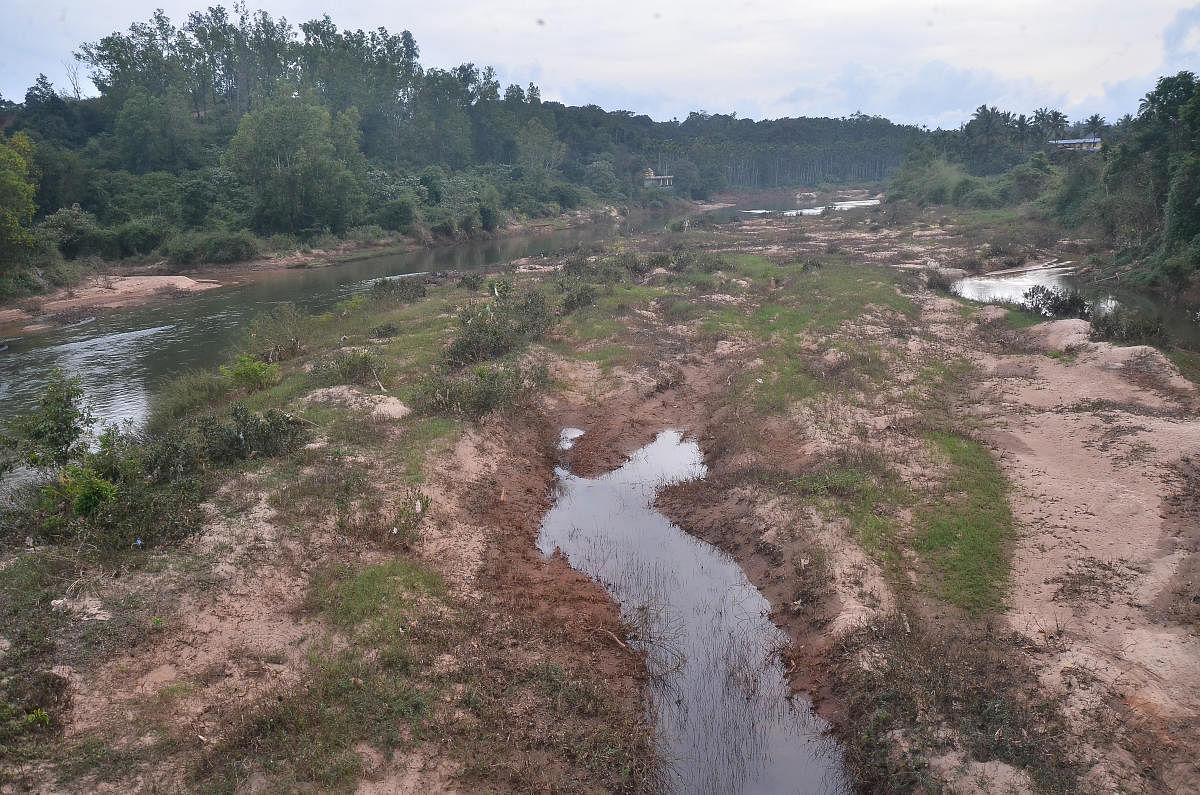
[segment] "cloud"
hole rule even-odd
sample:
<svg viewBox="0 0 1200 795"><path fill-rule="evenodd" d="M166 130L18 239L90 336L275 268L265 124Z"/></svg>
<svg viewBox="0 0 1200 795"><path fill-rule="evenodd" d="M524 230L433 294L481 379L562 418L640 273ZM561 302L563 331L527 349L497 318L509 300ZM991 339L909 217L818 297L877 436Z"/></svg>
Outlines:
<svg viewBox="0 0 1200 795"><path fill-rule="evenodd" d="M661 0L651 3L606 3L539 0L443 0L436 4L387 4L368 1L339 8L332 18L340 27L410 29L421 47L423 64L447 68L465 61L495 66L504 82L538 82L544 98L679 119L698 109L756 118L802 115L842 116L856 111L935 126L955 127L983 103L1023 113L1047 104L1076 116L1099 112L1111 118L1136 108L1136 98L1153 87L1154 79L1200 60L1200 5L1183 8L1172 0L1144 0L1138 3L1024 0L980 5L976 0L927 0L923 2L812 0L800 4L758 0ZM66 0L54 8L16 0L0 37L0 93L18 100L41 70L63 87L66 75L61 63L82 43L149 16L148 6L128 0L113 0L98 14L95 4ZM322 15L319 0L279 0L268 11L296 23ZM162 1L167 14L178 23L203 3Z"/></svg>

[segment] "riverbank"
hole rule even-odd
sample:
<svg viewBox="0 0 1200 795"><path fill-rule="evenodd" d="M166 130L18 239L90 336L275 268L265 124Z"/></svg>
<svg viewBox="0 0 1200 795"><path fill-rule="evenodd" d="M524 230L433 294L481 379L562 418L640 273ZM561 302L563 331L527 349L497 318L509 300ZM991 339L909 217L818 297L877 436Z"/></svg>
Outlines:
<svg viewBox="0 0 1200 795"><path fill-rule="evenodd" d="M398 240L344 242L332 248L302 250L259 257L247 262L221 266L182 267L162 261L133 264L118 262L106 263L96 272L87 274L80 283L59 289L47 294L18 299L7 306L0 305L0 339L48 330L68 325L102 312L182 298L191 293L239 284L261 278L265 274L287 270L323 268L368 258L402 254L425 248L455 245L462 241L431 238L422 241L398 236ZM502 239L543 234L621 218L615 207L605 206L566 212L555 218L515 222L493 233L482 233L488 239Z"/></svg>
<svg viewBox="0 0 1200 795"><path fill-rule="evenodd" d="M253 411L279 407L306 428L303 448L216 468L201 527L185 544L71 563L40 579L29 575L76 548L6 534L0 587L23 590L21 620L47 622L53 649L5 634L6 651L70 695L14 767L11 781L72 788L305 787L514 791L535 788L653 789L659 769L642 705L644 671L614 604L599 586L536 550L538 523L548 509L562 427L585 429L571 453L571 472L586 478L610 471L668 427L700 443L708 476L664 489L656 505L681 528L730 552L772 605L772 619L793 641L781 652L794 687L833 723L857 787L878 791L1189 790L1200 784L1197 621L1194 457L1200 455L1198 390L1153 349L1091 342L1076 321L1036 324L930 291L918 266L931 258L948 265L976 255L974 238L935 217L889 220L885 207L826 217L773 218L643 235L540 261L538 269L504 276L521 306L503 344L474 358L471 330L509 312L484 284L431 284L427 295L399 305L377 297L294 327L300 355L280 362L279 382L256 391L182 381L159 408L161 428L244 400ZM1052 240L1038 254L1062 256Z"/></svg>

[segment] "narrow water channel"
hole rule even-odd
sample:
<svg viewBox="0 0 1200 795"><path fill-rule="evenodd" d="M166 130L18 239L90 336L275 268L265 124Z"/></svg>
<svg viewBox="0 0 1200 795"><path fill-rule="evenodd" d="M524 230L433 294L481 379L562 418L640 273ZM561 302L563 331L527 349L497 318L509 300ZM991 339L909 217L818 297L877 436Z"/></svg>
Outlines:
<svg viewBox="0 0 1200 795"><path fill-rule="evenodd" d="M572 565L602 583L619 603L626 621L634 628L630 644L646 652L653 702L650 706L662 757L668 763L668 791L686 793L848 793L838 748L826 734L827 724L813 713L806 699L792 697L779 652L790 642L769 620L769 605L734 560L711 545L686 534L652 507L656 492L668 484L703 477L707 471L698 445L667 429L615 471L593 479L577 477L566 468L557 468L557 499L542 524L537 545L545 555L561 549ZM562 447L569 450L580 431L568 428L562 435Z"/></svg>

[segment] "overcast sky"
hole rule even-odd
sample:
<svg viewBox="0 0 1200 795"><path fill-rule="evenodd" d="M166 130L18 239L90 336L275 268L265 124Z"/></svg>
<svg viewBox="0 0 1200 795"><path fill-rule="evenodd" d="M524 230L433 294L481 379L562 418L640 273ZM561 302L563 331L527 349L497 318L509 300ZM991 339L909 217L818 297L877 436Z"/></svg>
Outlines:
<svg viewBox="0 0 1200 795"><path fill-rule="evenodd" d="M1045 105L1063 110L1073 120L1098 112L1111 121L1130 111L1160 76L1186 69L1200 72L1200 6L1157 0L1035 2L1031 0L907 2L827 0L610 2L561 2L506 0L347 3L341 7L317 0L281 0L262 7L295 24L328 13L340 28L410 29L420 46L422 65L448 68L464 61L495 66L504 84L537 82L545 99L646 113L656 119L683 118L693 109L756 118L847 115L858 111L931 127L957 127L981 103L1023 113ZM41 71L61 89L68 87L66 67L79 44L147 19L159 4L177 25L205 3L54 0L6 0L5 24L0 30L0 95L18 101Z"/></svg>

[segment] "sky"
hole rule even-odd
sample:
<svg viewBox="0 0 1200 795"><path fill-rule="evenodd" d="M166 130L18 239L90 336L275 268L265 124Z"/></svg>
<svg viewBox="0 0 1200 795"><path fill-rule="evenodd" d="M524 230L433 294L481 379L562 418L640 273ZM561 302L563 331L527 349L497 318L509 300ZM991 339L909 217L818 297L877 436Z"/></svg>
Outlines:
<svg viewBox="0 0 1200 795"><path fill-rule="evenodd" d="M1034 2L1030 0L907 2L876 0L771 0L663 0L659 2L508 0L409 2L366 0L340 7L314 0L280 0L259 6L296 24L328 13L340 28L411 30L420 48L422 66L448 68L467 61L495 67L503 84L537 82L544 99L645 113L657 120L686 117L690 112L735 113L740 117L843 116L858 112L931 127L956 128L982 103L1026 114L1038 107L1058 108L1075 120L1098 112L1110 121L1136 111L1138 99L1152 89L1158 77L1187 69L1200 72L1200 5L1156 0ZM78 45L148 19L158 6L178 25L205 3L57 0L6 0L6 23L0 30L0 95L17 102L41 72L62 91L69 91L68 69ZM83 94L95 94L82 66Z"/></svg>

